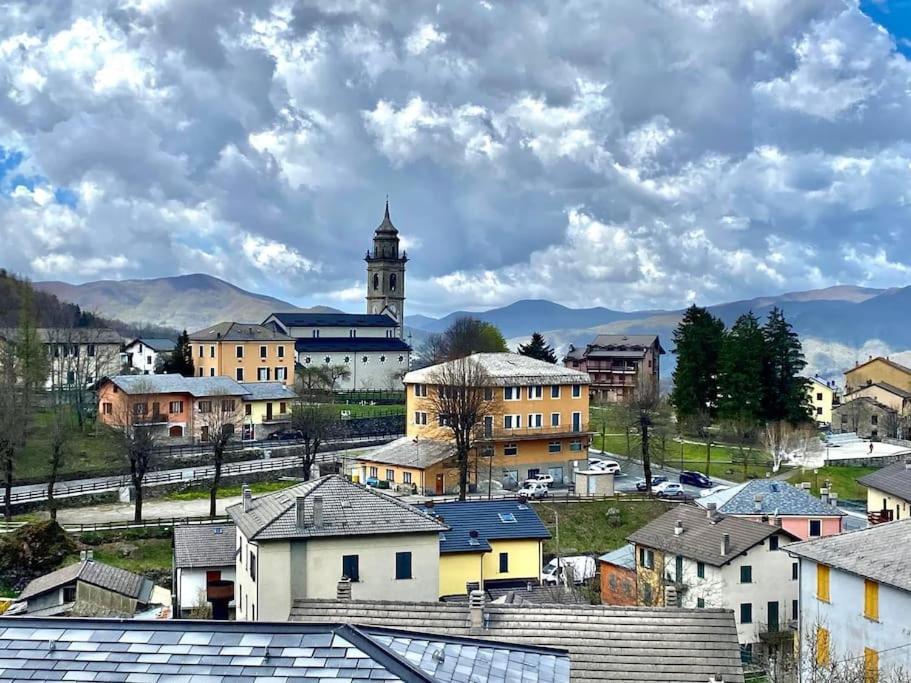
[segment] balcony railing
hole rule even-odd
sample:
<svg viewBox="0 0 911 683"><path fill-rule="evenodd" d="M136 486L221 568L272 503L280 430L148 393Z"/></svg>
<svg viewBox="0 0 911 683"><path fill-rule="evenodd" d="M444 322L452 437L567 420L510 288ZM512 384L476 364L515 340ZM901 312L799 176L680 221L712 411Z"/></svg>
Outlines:
<svg viewBox="0 0 911 683"><path fill-rule="evenodd" d="M169 420L167 415L159 413L158 414L146 415L135 415L132 422L136 425L146 425L167 424Z"/></svg>
<svg viewBox="0 0 911 683"><path fill-rule="evenodd" d="M893 521L893 510L886 509L884 510L869 511L867 515L868 523L872 525Z"/></svg>
<svg viewBox="0 0 911 683"><path fill-rule="evenodd" d="M522 427L517 429L495 428L491 430L482 430L478 440L482 442L487 441L500 441L523 440L554 437L583 437L592 434L587 425L583 424L576 428L571 425L532 427Z"/></svg>
<svg viewBox="0 0 911 683"><path fill-rule="evenodd" d="M271 416L267 415L263 417L262 423L265 424L282 423L291 421L291 415L290 411L285 413L273 413Z"/></svg>

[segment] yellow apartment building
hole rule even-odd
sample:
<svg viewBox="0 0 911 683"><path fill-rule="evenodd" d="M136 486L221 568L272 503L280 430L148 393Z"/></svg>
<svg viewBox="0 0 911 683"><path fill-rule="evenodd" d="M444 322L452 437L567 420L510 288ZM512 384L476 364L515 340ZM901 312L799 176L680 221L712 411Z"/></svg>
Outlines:
<svg viewBox="0 0 911 683"><path fill-rule="evenodd" d="M243 440L259 440L266 439L270 434L290 427L292 406L296 398L295 393L287 386L280 382L262 382L242 383L243 388L248 392L243 401Z"/></svg>
<svg viewBox="0 0 911 683"><path fill-rule="evenodd" d="M295 356L294 339L269 327L246 323L222 322L189 335L197 377L225 376L239 382L269 382L276 381L286 384L294 381Z"/></svg>
<svg viewBox="0 0 911 683"><path fill-rule="evenodd" d="M573 482L574 468L583 468L587 462L591 433L588 429L589 409L589 374L512 353L478 353L468 357L469 362L476 363L482 368L489 384L485 389L489 412L478 426L474 459L476 463L472 477L475 482L489 478L512 488L539 474L551 474L556 486ZM410 372L404 378L406 393L406 437L423 441L452 441L452 431L445 426L446 417L435 414L433 396L439 389L441 364ZM457 471L449 470L434 474L433 489L435 493L451 492L457 483Z"/></svg>
<svg viewBox="0 0 911 683"><path fill-rule="evenodd" d="M911 369L884 357L875 357L844 372L845 382L845 391L846 395L865 386L876 383L884 383L906 391L911 391Z"/></svg>
<svg viewBox="0 0 911 683"><path fill-rule="evenodd" d="M811 377L807 387L807 393L811 410L811 416L820 425L824 424L828 425L832 424L833 407L839 405L839 397L834 382L827 382L817 377Z"/></svg>

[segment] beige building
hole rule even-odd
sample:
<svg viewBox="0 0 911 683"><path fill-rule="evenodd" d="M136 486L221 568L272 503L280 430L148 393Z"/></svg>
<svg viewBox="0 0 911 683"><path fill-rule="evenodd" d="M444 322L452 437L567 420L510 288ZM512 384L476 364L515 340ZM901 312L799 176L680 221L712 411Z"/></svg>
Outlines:
<svg viewBox="0 0 911 683"><path fill-rule="evenodd" d="M813 419L820 425L828 425L832 423L832 414L833 408L839 404L840 400L837 389L834 382L829 382L817 377L811 377L807 387L807 391Z"/></svg>
<svg viewBox="0 0 911 683"><path fill-rule="evenodd" d="M885 357L875 357L844 372L845 382L845 390L846 396L859 389L870 384L882 382L906 391L911 391L911 369Z"/></svg>
<svg viewBox="0 0 911 683"><path fill-rule="evenodd" d="M253 621L287 621L294 600L306 598L335 598L340 591L355 599L418 600L437 600L439 593L439 538L449 527L411 506L377 491L350 482L340 475L330 475L254 499L247 488L242 502L226 509L237 528L237 548L235 598L237 619Z"/></svg>
<svg viewBox="0 0 911 683"><path fill-rule="evenodd" d="M588 373L591 378L591 392L593 397L602 402L618 403L629 399L641 381L647 379L657 386L660 382L660 356L666 353L662 347L657 335L612 335L604 334L598 336L583 349L571 345L563 361L566 367Z"/></svg>
<svg viewBox="0 0 911 683"><path fill-rule="evenodd" d="M872 524L900 520L911 516L911 461L902 461L875 471L858 479L859 483L867 488L867 509L868 521Z"/></svg>
<svg viewBox="0 0 911 683"><path fill-rule="evenodd" d="M49 373L45 385L47 389L63 388L67 389L86 388L102 377L118 373L121 366L121 349L124 341L118 333L113 330L105 328L38 328L37 332L38 338L47 350L49 361ZM17 341L19 332L17 328L0 329L0 340Z"/></svg>
<svg viewBox="0 0 911 683"><path fill-rule="evenodd" d="M295 363L294 339L270 327L248 323L222 322L189 335L195 369L198 377L228 377L238 382L261 382L278 381L284 383L293 382Z"/></svg>

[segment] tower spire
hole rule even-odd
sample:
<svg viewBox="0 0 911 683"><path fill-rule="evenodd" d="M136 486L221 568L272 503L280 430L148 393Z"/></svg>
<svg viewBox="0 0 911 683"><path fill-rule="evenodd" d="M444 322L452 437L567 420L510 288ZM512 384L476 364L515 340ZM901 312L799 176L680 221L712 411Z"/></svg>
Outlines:
<svg viewBox="0 0 911 683"><path fill-rule="evenodd" d="M386 195L384 221L390 221L391 223L389 212L389 203L388 194Z"/></svg>

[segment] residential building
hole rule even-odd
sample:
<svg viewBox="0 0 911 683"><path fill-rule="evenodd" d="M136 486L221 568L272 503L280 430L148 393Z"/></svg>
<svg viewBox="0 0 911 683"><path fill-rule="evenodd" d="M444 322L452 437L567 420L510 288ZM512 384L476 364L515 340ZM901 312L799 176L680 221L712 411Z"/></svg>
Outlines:
<svg viewBox="0 0 911 683"><path fill-rule="evenodd" d="M436 600L439 594L439 533L449 528L410 505L379 492L350 482L340 475L330 475L270 494L254 498L245 490L243 502L226 508L237 528L236 592L237 618L252 621L287 620L293 600L300 598L336 597L341 580L355 599L385 599Z"/></svg>
<svg viewBox="0 0 911 683"><path fill-rule="evenodd" d="M634 606L638 604L635 545L627 544L619 548L598 557L601 588L600 592L602 604L620 606Z"/></svg>
<svg viewBox="0 0 911 683"><path fill-rule="evenodd" d="M227 377L238 382L261 382L278 381L284 383L293 382L295 365L294 354L294 340L271 327L247 323L223 322L189 334L195 369L198 377Z"/></svg>
<svg viewBox="0 0 911 683"><path fill-rule="evenodd" d="M434 494L438 476L452 469L454 465L452 461L455 455L455 447L451 442L437 440L402 437L372 450L368 450L355 456L354 461L349 464L348 470L354 482L367 483L373 480L388 482L390 488L427 495Z"/></svg>
<svg viewBox="0 0 911 683"><path fill-rule="evenodd" d="M815 497L806 490L794 486L786 482L773 480L752 480L694 500L695 504L705 509L713 505L718 513L770 524L781 528L801 540L840 533L844 530L843 523L846 513L828 502Z"/></svg>
<svg viewBox="0 0 911 683"><path fill-rule="evenodd" d="M640 605L655 606L679 605L690 608L721 608L733 610L737 621L738 640L748 652L758 643L766 644L792 620L796 618L796 601L798 597L798 582L794 562L781 548L797 537L779 527L736 517L720 515L712 509L705 510L689 505L679 505L631 534L627 540L635 545L638 597Z"/></svg>
<svg viewBox="0 0 911 683"><path fill-rule="evenodd" d="M131 367L143 374L153 374L160 363L167 359L175 351L176 343L173 339L159 338L136 338L125 345L123 353L123 365Z"/></svg>
<svg viewBox="0 0 911 683"><path fill-rule="evenodd" d="M246 441L267 439L271 434L291 427L293 404L298 399L293 390L283 382L267 382L240 383L241 387L248 393L243 396L243 410L242 439Z"/></svg>
<svg viewBox="0 0 911 683"><path fill-rule="evenodd" d="M235 681L258 683L349 681L400 681L404 683L457 683L467 681L542 683L570 683L570 662L565 650L504 643L492 643L477 638L451 637L352 624L240 623L217 621L120 621L101 619L79 619L61 623L58 619L0 618L0 679L7 681L140 681L209 683Z"/></svg>
<svg viewBox="0 0 911 683"><path fill-rule="evenodd" d="M237 532L232 524L214 523L210 524L175 525L173 533L172 585L174 597L173 614L176 618L189 617L199 608L209 608L213 619L227 619L233 615Z"/></svg>
<svg viewBox="0 0 911 683"><path fill-rule="evenodd" d="M840 404L840 398L834 381L828 381L815 376L810 378L807 387L807 392L812 418L820 425L830 425L832 421L832 408Z"/></svg>
<svg viewBox="0 0 911 683"><path fill-rule="evenodd" d="M440 578L439 582L440 596L467 595L467 586L472 583L485 588L492 586L525 588L528 582L540 583L543 561L543 542L551 536L532 506L512 500L491 500L487 501L464 501L434 504L431 500L421 509L448 526L450 530L440 533Z"/></svg>
<svg viewBox="0 0 911 683"><path fill-rule="evenodd" d="M478 599L471 602L413 602L378 600L350 601L328 600L297 600L290 618L295 622L348 623L418 631L448 637L469 637L536 647L549 647L569 651L572 682L637 681L680 683L684 681L737 683L744 681L733 615L728 609L630 608L574 604L490 604Z"/></svg>
<svg viewBox="0 0 911 683"><path fill-rule="evenodd" d="M121 351L123 340L120 335L113 330L105 328L38 328L36 334L46 349L50 360L48 377L45 384L46 389L59 388L68 389L87 388L100 378L110 374L116 374L121 368ZM15 342L18 338L19 331L15 328L0 329L0 340Z"/></svg>
<svg viewBox="0 0 911 683"><path fill-rule="evenodd" d="M911 391L911 369L886 357L870 357L866 362L856 363L854 367L844 372L845 384L845 395L849 394L869 384L883 382L907 391Z"/></svg>
<svg viewBox="0 0 911 683"><path fill-rule="evenodd" d="M901 520L911 516L911 460L903 460L875 471L859 478L857 482L867 488L867 508L868 521L872 524Z"/></svg>
<svg viewBox="0 0 911 683"><path fill-rule="evenodd" d="M786 552L799 559L800 590L799 634L802 657L802 680L811 681L814 666L836 666L839 661L864 662L865 681L878 681L882 671L884 680L899 680L885 677L887 673L907 675L911 668L908 626L911 609L911 574L907 571L911 560L911 517L899 521L871 526L865 529L789 545Z"/></svg>
<svg viewBox="0 0 911 683"><path fill-rule="evenodd" d="M903 416L888 405L881 403L874 398L857 393L845 395L845 400L839 405L833 408L832 431L836 433L853 433L862 438L878 440L884 437L896 437L902 435L906 430L906 422Z"/></svg>
<svg viewBox="0 0 911 683"><path fill-rule="evenodd" d="M575 468L587 464L591 433L588 429L589 401L589 376L581 372L513 353L480 353L469 356L465 362L477 364L490 384L483 388L488 399L483 423L478 426L476 466L472 467L472 481L492 479L514 489L519 483L540 473L553 475L555 487L572 482ZM438 393L441 374L446 372L445 363L410 372L404 378L406 389L406 436L410 438L453 441L452 431L444 425L448 416L435 414L434 395ZM451 469L436 475L434 492L441 493L454 491L458 483L458 471Z"/></svg>
<svg viewBox="0 0 911 683"><path fill-rule="evenodd" d="M87 558L37 578L28 583L18 597L10 612L23 613L33 616L53 616L86 615L129 618L154 606L169 606L171 601L170 592L157 586L150 580L140 575Z"/></svg>
<svg viewBox="0 0 911 683"><path fill-rule="evenodd" d="M657 335L622 335L604 334L598 336L583 349L571 345L563 361L566 367L588 373L591 378L591 392L594 399L601 402L623 402L630 397L641 380L652 381L657 388L660 381L660 356L666 353L662 347Z"/></svg>
<svg viewBox="0 0 911 683"><path fill-rule="evenodd" d="M911 392L884 382L874 382L853 390L846 400L852 400L862 397L867 397L903 416L908 414L911 407Z"/></svg>

